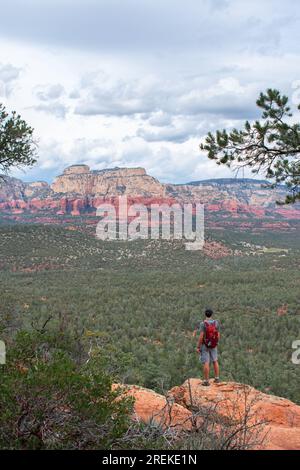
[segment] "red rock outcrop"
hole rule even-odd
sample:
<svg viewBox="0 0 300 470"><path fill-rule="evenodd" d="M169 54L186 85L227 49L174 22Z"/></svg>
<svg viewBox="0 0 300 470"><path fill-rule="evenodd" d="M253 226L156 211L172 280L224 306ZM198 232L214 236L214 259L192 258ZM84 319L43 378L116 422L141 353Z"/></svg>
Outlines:
<svg viewBox="0 0 300 470"><path fill-rule="evenodd" d="M167 400L164 396L145 388L133 385L129 386L114 384L112 389L120 388L120 386L125 397L133 397L134 401L134 412L133 419L139 421L146 423L153 421L163 427L172 426L187 430L191 429L191 419L192 413L187 408L177 404L170 406Z"/></svg>
<svg viewBox="0 0 300 470"><path fill-rule="evenodd" d="M174 399L174 402L189 409L192 405L194 409L206 407L207 408L214 406L214 410L222 417L228 417L239 420L245 415L246 407L250 406L253 417L250 419L255 419L261 422L265 422L263 433L266 435L262 448L276 450L300 450L300 407L287 399L281 398L263 393L251 387L231 382L229 383L213 384L209 387L202 386L200 379L190 379L181 386L171 389L168 395Z"/></svg>
<svg viewBox="0 0 300 470"><path fill-rule="evenodd" d="M203 251L205 255L212 259L219 259L230 256L233 254L232 250L220 242L214 241L205 241Z"/></svg>
<svg viewBox="0 0 300 470"><path fill-rule="evenodd" d="M232 382L216 384L212 383L210 387L204 387L199 379L190 379L180 386L170 390L165 397L151 390L136 386L122 386L115 384L114 388L122 387L124 395L135 398L133 419L147 423L152 420L164 427L172 425L179 430L192 431L192 411L197 414L197 410L205 410L209 413L213 413L221 420L228 419L240 422L249 412L249 424L260 423L263 442L258 448L264 450L300 450L300 407L287 399L281 398L263 393L249 386Z"/></svg>
<svg viewBox="0 0 300 470"><path fill-rule="evenodd" d="M100 196L105 197L121 195L125 194L134 197L139 196L152 197L150 196L163 197L165 194L165 187L154 178L146 174L145 168L119 168L96 171L91 171L87 165L75 165L65 169L63 175L58 176L52 184L51 188L54 193L74 193L85 196Z"/></svg>

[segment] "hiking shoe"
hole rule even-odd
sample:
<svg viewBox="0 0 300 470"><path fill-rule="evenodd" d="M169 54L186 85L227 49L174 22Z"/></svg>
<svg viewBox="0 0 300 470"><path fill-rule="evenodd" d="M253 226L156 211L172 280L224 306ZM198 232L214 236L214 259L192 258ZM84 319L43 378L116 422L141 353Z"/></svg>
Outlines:
<svg viewBox="0 0 300 470"><path fill-rule="evenodd" d="M210 385L209 381L205 380L202 382L202 385L207 387L210 386Z"/></svg>
<svg viewBox="0 0 300 470"><path fill-rule="evenodd" d="M214 381L215 384L219 384L221 382L220 379L221 378L215 378Z"/></svg>

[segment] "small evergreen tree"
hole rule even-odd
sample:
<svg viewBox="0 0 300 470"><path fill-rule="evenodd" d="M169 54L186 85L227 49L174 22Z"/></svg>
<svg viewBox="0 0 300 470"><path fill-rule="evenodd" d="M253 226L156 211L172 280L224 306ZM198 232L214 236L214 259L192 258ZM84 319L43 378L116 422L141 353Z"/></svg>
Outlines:
<svg viewBox="0 0 300 470"><path fill-rule="evenodd" d="M0 449L107 449L112 447L128 429L132 400L122 397L118 390L112 392L112 376L107 372L101 356L96 355L88 361L80 363L72 357L73 353L70 341L59 338L59 334L33 333L20 331L14 340L9 341L6 365L1 365L0 400Z"/></svg>
<svg viewBox="0 0 300 470"><path fill-rule="evenodd" d="M9 115L4 107L0 102L0 171L7 172L11 167L32 166L36 161L36 145L33 139L33 129L14 111Z"/></svg>

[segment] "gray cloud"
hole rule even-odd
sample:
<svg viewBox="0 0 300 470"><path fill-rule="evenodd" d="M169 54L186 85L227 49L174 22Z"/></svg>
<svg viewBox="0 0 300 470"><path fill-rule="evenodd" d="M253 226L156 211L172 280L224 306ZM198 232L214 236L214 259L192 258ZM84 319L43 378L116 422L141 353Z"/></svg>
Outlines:
<svg viewBox="0 0 300 470"><path fill-rule="evenodd" d="M63 146L53 148L53 159L68 164L88 161L95 167L139 164L146 167L150 173L169 181L198 179L222 174L203 157L200 167L197 162L201 159L197 143L209 130L240 125L246 119L254 119L259 115L255 103L258 93L268 87L276 87L291 95L292 81L300 79L300 4L294 0L254 0L247 2L236 0L126 0L8 0L1 5L1 26L0 35L3 39L29 43L52 58L59 51L56 60L70 62L72 73L54 79L54 83L33 88L34 102L33 109L61 119L75 114L71 120L60 124L70 142L74 138L74 147L68 154L61 150ZM7 97L10 93L21 70L11 66L0 67L0 86ZM116 136L109 142L100 142L94 139L77 140L78 129L88 130L88 135L106 133L97 126L97 115L101 126ZM42 172L52 171L51 152L49 148ZM49 127L44 133L49 137ZM71 90L65 83L72 83ZM101 66L103 71L93 70Z"/></svg>
<svg viewBox="0 0 300 470"><path fill-rule="evenodd" d="M63 119L66 115L68 111L68 107L65 105L59 102L53 101L54 102L46 103L42 103L31 107L31 109L33 109L39 112L44 112L55 116L55 117Z"/></svg>
<svg viewBox="0 0 300 470"><path fill-rule="evenodd" d="M60 84L56 84L52 85L40 85L35 88L35 93L38 99L42 101L48 101L55 100L63 96L65 92L64 87Z"/></svg>
<svg viewBox="0 0 300 470"><path fill-rule="evenodd" d="M125 0L87 0L83 1L73 0L45 0L41 2L37 0L11 0L3 5L1 9L2 26L1 31L2 35L24 39L81 48L102 50L103 46L107 49L127 49L131 47L135 49L159 47L163 44L167 47L181 47L185 44L192 45L197 38L199 28L195 19L211 15L211 2L206 0L200 1L188 0L184 3L179 0L165 0L159 3L152 0ZM218 0L218 6L223 6L225 2ZM178 27L180 27L182 34L178 36Z"/></svg>
<svg viewBox="0 0 300 470"><path fill-rule="evenodd" d="M172 116L166 112L160 111L156 113L153 113L149 118L149 124L153 126L160 127L162 127L173 124L172 123Z"/></svg>
<svg viewBox="0 0 300 470"><path fill-rule="evenodd" d="M21 68L16 67L10 64L1 64L0 62L0 96L8 97L12 92L13 91L13 87L16 81L19 77L21 72Z"/></svg>
<svg viewBox="0 0 300 470"><path fill-rule="evenodd" d="M253 0L246 5L239 0L165 0L161 2L150 0L84 0L42 0L11 0L1 4L1 37L10 37L35 42L100 51L138 51L149 50L162 51L178 49L201 50L206 54L214 51L221 55L222 51L229 50L238 52L249 47L258 51L262 48L270 46L283 47L288 46L295 51L299 42L299 5L293 0L287 0L283 3L279 0L265 1ZM278 29L285 31L284 37Z"/></svg>
<svg viewBox="0 0 300 470"><path fill-rule="evenodd" d="M158 128L151 126L147 128L143 127L139 128L137 132L137 136L142 138L148 142L171 142L182 143L187 141L192 137L199 136L200 132L200 124L196 122L182 119L180 124L174 125L159 126Z"/></svg>
<svg viewBox="0 0 300 470"><path fill-rule="evenodd" d="M179 116L183 119L190 116L199 116L202 120L212 116L236 120L245 119L251 119L257 116L256 99L260 90L259 85L251 84L242 86L237 79L230 77L218 80L213 83L201 77L179 77L178 81L164 80L158 80L148 81L142 78L138 80L125 79L114 82L100 75L94 74L92 79L81 81L80 97L75 106L75 114L90 116L100 115L121 117L139 115L144 120L148 120L151 126L160 127L169 126L169 130L152 133L147 132L148 139L156 140L156 136L174 135L174 140L184 138L180 129L175 129L172 125L173 118Z"/></svg>
<svg viewBox="0 0 300 470"><path fill-rule="evenodd" d="M44 112L52 115L56 117L61 119L65 118L69 108L63 99L66 95L64 87L60 84L51 84L49 85L39 85L34 88L33 92L39 102L38 104L31 107L33 109L39 112Z"/></svg>
<svg viewBox="0 0 300 470"><path fill-rule="evenodd" d="M83 77L81 81L80 99L75 107L75 114L84 115L99 115L122 116L131 116L136 114L153 112L157 105L157 100L154 95L155 91L155 86L136 79L131 80L119 79L114 81L102 73L104 72L99 72Z"/></svg>
<svg viewBox="0 0 300 470"><path fill-rule="evenodd" d="M139 129L137 132L137 136L141 137L148 142L158 142L162 141L169 142L175 142L182 143L186 141L191 137L195 135L195 132L188 131L184 129L178 129L172 126L171 126L159 131L151 131L143 129Z"/></svg>

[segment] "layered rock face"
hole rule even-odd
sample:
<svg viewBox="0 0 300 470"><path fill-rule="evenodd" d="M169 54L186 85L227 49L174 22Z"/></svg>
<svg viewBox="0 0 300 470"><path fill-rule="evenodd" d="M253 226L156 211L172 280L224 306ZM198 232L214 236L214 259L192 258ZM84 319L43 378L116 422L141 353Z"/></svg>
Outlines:
<svg viewBox="0 0 300 470"><path fill-rule="evenodd" d="M283 218L300 219L300 205L286 206L276 206L276 200L284 200L286 194L284 188L272 189L255 180L214 180L192 183L185 185L165 185L147 174L144 168L117 168L98 171L91 171L87 165L74 165L65 169L62 175L58 176L50 186L44 182L25 183L17 179L8 177L0 178L0 210L14 213L48 211L59 215L70 214L76 216L88 212L96 213L96 208L103 202L125 194L133 202L154 203L172 203L176 201L183 203L199 202L204 203L207 211L211 214L222 212L227 213L234 217L246 217L250 216L259 217L276 215Z"/></svg>
<svg viewBox="0 0 300 470"><path fill-rule="evenodd" d="M141 387L133 385L129 386L123 386L118 384L114 384L112 389L121 389L123 396L134 398L134 412L132 418L137 421L148 423L152 421L164 428L171 426L175 426L187 430L191 429L191 419L192 413L185 407L179 404L175 404L170 407L169 408L167 398L151 390Z"/></svg>
<svg viewBox="0 0 300 470"><path fill-rule="evenodd" d="M300 407L289 400L265 394L249 386L232 382L228 383L213 384L209 387L204 387L199 379L189 379L181 386L172 388L165 397L145 388L134 386L121 386L125 395L133 397L135 401L133 419L147 423L153 421L165 428L170 426L178 430L190 431L195 426L203 424L200 416L213 416L218 423L231 422L241 423L246 417L249 426L259 429L258 443L254 447L265 450L300 450ZM217 425L215 429L216 433L221 432L221 427Z"/></svg>
<svg viewBox="0 0 300 470"><path fill-rule="evenodd" d="M67 168L61 176L58 176L51 186L51 189L56 193L74 193L83 196L99 196L105 197L121 195L125 194L132 197L140 196L149 197L164 197L165 193L165 189L163 185L159 183L156 179L146 174L146 171L142 168L122 168L110 169L99 171L90 171L89 167L85 165L80 165Z"/></svg>
<svg viewBox="0 0 300 470"><path fill-rule="evenodd" d="M190 379L181 386L171 389L168 396L173 398L174 402L187 408L200 409L206 408L209 410L213 409L221 418L229 418L239 421L244 418L247 413L249 414L249 424L261 423L265 423L262 427L262 432L263 443L260 447L271 450L300 450L300 407L287 399L269 395L261 392L249 386L232 382L228 383L213 384L209 387L202 387L200 379Z"/></svg>
<svg viewBox="0 0 300 470"><path fill-rule="evenodd" d="M15 178L8 177L3 175L0 179L0 202L6 202L20 199L21 200L25 197L25 192L26 184L22 182L22 181Z"/></svg>
<svg viewBox="0 0 300 470"><path fill-rule="evenodd" d="M206 205L208 210L215 212L224 211L239 214L237 213L251 214L261 216L265 214L268 209L279 209L276 205L276 201L284 201L287 192L282 188L271 189L265 182L253 180L238 180L226 179L224 180L213 180L188 184L189 185L167 185L167 193L179 200L185 202L196 201L200 201ZM283 212L283 217L287 212Z"/></svg>

